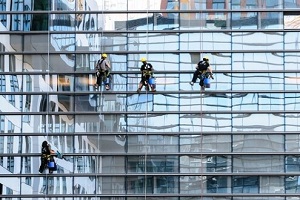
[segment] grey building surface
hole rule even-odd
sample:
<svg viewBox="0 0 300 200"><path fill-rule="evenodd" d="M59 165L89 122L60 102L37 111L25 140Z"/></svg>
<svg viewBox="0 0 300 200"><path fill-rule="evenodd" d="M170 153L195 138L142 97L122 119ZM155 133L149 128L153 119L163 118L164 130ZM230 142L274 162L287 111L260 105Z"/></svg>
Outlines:
<svg viewBox="0 0 300 200"><path fill-rule="evenodd" d="M299 93L300 54L299 50L300 0L4 0L0 1L0 199L46 199L159 200L298 200L300 190L300 138ZM198 83L193 86L189 85L197 62L208 55L214 75L210 88L202 92ZM95 89L95 65L102 53L106 53L112 68L111 90ZM143 90L140 94L136 92L140 78L140 58L145 58L154 66L157 89L156 93ZM52 175L46 170L39 174L41 142L48 141L53 149L63 154L64 158L55 158L58 168Z"/></svg>

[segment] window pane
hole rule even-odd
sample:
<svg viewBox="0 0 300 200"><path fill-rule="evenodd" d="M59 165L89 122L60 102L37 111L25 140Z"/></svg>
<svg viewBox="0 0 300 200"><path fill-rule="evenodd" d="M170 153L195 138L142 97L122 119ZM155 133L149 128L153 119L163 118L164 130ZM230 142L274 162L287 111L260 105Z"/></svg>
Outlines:
<svg viewBox="0 0 300 200"><path fill-rule="evenodd" d="M233 121L232 119L233 127L232 131L258 131L265 130L273 132L276 131L283 131L285 122L285 118L279 115L267 114L233 114Z"/></svg>
<svg viewBox="0 0 300 200"><path fill-rule="evenodd" d="M283 47L283 40L284 38L282 33L275 33L277 32L271 33L272 32L264 33L249 33L246 32L242 33L231 33L233 34L232 39L232 49L235 50L267 50L282 49Z"/></svg>

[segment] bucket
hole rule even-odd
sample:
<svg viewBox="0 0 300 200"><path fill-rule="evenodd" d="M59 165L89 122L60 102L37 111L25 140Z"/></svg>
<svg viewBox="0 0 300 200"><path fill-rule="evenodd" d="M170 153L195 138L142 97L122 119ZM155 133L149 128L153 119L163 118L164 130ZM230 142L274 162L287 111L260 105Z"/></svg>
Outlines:
<svg viewBox="0 0 300 200"><path fill-rule="evenodd" d="M48 164L48 168L54 168L55 166L55 165L54 161L49 161Z"/></svg>
<svg viewBox="0 0 300 200"><path fill-rule="evenodd" d="M205 78L204 80L204 84L205 88L210 88L210 79L209 78Z"/></svg>
<svg viewBox="0 0 300 200"><path fill-rule="evenodd" d="M108 76L103 82L105 83L103 84L109 84L110 80Z"/></svg>
<svg viewBox="0 0 300 200"><path fill-rule="evenodd" d="M155 83L155 78L149 78L148 84L149 83L150 85L154 85Z"/></svg>

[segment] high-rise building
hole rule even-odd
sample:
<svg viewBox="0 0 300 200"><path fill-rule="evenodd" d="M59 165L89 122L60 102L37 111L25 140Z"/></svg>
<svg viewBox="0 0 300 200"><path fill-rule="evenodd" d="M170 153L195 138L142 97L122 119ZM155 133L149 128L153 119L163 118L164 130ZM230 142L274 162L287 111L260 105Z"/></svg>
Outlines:
<svg viewBox="0 0 300 200"><path fill-rule="evenodd" d="M300 182L300 142L299 88L300 56L299 50L300 0L0 0L0 199L67 199L140 200L144 199L187 200L299 200ZM198 84L190 85L196 65L204 56L208 56L214 75L210 87L202 92ZM107 91L103 88L95 89L95 65L103 52L112 66L111 90ZM142 56L153 65L157 88L156 92L144 91L137 94ZM54 151L59 151L64 157L55 158L58 170L51 174L46 170L39 174L42 141L48 141Z"/></svg>

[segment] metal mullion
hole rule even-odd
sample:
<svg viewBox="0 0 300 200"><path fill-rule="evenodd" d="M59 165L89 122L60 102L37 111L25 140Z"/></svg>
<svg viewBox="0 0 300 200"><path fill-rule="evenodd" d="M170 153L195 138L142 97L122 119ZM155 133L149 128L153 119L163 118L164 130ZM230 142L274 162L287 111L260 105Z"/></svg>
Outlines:
<svg viewBox="0 0 300 200"><path fill-rule="evenodd" d="M230 98L232 97L226 95L233 94L261 94L268 93L272 94L277 93L300 93L299 90L260 90L262 91L256 90L217 90L213 91L205 91L204 94L208 97L211 95L221 94L220 98ZM43 95L45 94L50 95L63 95L80 96L84 95L97 94L97 91L90 91L85 91L47 91L25 92L0 92L0 95ZM199 94L199 91L195 90L175 91L169 91L165 90L167 91L156 91L154 95L159 95L157 94L170 96L172 94ZM104 96L105 95L125 95L127 94L132 95L137 94L136 91L103 91ZM141 94L145 94L144 90L143 92L142 90ZM124 96L119 96L120 99ZM192 98L197 98L195 97L189 97ZM177 97L172 97L175 98L179 98Z"/></svg>
<svg viewBox="0 0 300 200"><path fill-rule="evenodd" d="M91 71L79 72L78 71L72 72L54 72L56 71L50 72L33 72L29 71L19 72L11 72L5 71L7 72L0 72L0 75L92 75L95 73ZM233 71L229 70L214 70L214 74L225 73L235 74L242 73L249 73L251 74L256 73L260 73L265 74L265 71L259 70L237 70ZM194 70L185 70L178 72L179 71L169 70L163 70L159 71L155 71L155 74L190 74L194 72ZM268 70L268 73L299 73L300 71L300 70ZM111 74L122 74L120 75L129 74L140 74L140 71L112 71Z"/></svg>
<svg viewBox="0 0 300 200"><path fill-rule="evenodd" d="M158 198L162 199L166 197L173 197L177 199L178 197L195 198L200 198L205 197L216 198L241 197L245 198L250 197L272 197L276 198L281 197L294 197L298 198L300 194L296 193L286 193L288 194L282 193L203 193L199 194L185 193L178 194L180 193L159 193L153 194L147 193L147 197L150 198ZM14 198L12 199L19 198L25 199L29 198L32 199L39 198L43 199L45 198L45 194L13 194L11 195L0 195L0 198L6 199L9 198ZM129 198L127 197L136 198L144 198L145 194L144 193L136 194L127 194L123 193L125 194L97 194L97 197L102 198L100 197L123 198ZM75 196L72 194L47 194L47 198L72 198ZM91 198L95 197L95 194L84 194L80 193L82 194L76 194L76 198Z"/></svg>
<svg viewBox="0 0 300 200"><path fill-rule="evenodd" d="M283 132L277 131L278 132L260 131L256 133L258 134L253 134L253 132L229 132L223 131L225 132L203 132L202 135L253 135L281 135L285 134L292 135L297 135L300 133L297 131L287 131ZM95 136L99 134L100 133L93 132L70 132L58 133L60 132L52 133L48 133L48 136L84 136ZM199 132L150 132L147 134L152 135L159 135L170 136L189 135L201 135ZM101 132L101 135L140 135L144 133L138 132ZM38 133L34 132L26 133L22 132L24 133L14 133L14 136L45 136L45 134L43 133ZM11 133L1 133L1 136L11 136Z"/></svg>
<svg viewBox="0 0 300 200"><path fill-rule="evenodd" d="M152 54L156 54L167 53L171 54L190 53L199 53L199 50L147 50L149 51L143 50L129 50L131 51L121 50L117 51L117 52L113 50L109 50L105 52L109 54L114 54L118 55L119 54L147 54L145 53ZM221 49L213 50L207 50L203 49L202 52L206 54L227 53L299 53L299 49L287 50L278 49L266 50L219 50ZM88 50L76 51L54 51L54 50L50 52L45 51L43 52L38 52L41 55L46 55L51 54L49 55L69 54L98 54L99 52L95 50L95 51ZM32 51L24 51L20 52L0 52L0 55L16 55L20 54L25 55L33 55L37 53L37 52Z"/></svg>
<svg viewBox="0 0 300 200"><path fill-rule="evenodd" d="M129 174L123 173L77 173L75 174L61 173L59 174L50 174L52 175L46 174L2 174L1 177L13 178L18 177L71 177L89 177L93 176L102 177L122 177L126 176L131 177L136 177L144 175L141 173L127 173ZM213 172L203 172L203 176L277 176L299 176L299 173L291 173L277 172L273 171L275 172L240 172L230 173L232 172L223 173L217 172L219 173ZM196 172L192 173L153 173L149 172L148 174L151 176L180 176L178 177L187 176L199 176L199 173Z"/></svg>
<svg viewBox="0 0 300 200"><path fill-rule="evenodd" d="M248 110L226 111L213 110L209 111L203 111L202 114L241 114L239 115L246 114L274 114L272 115L279 114L299 114L299 110L291 110L287 111L279 110L260 110L254 111ZM76 111L54 112L49 112L46 111L42 112L1 112L1 115L76 115L99 115L99 112L95 111ZM195 111L148 111L149 118L150 117L155 117L159 115L169 115L174 114L189 115L193 115L198 118L199 112ZM107 115L143 115L146 113L142 111L104 111L100 114Z"/></svg>
<svg viewBox="0 0 300 200"><path fill-rule="evenodd" d="M77 10L45 10L23 11L0 11L0 15L7 14L25 14L23 15L30 14L128 14L137 14L158 13L191 13L199 13L199 9L179 10L163 10L159 9L155 10L148 10L144 9L142 10L87 10L83 11ZM231 13L244 12L287 12L299 12L299 8L267 8L269 9L263 8L257 8L245 9L238 8L234 9L204 9L200 11L203 13L222 13L227 12Z"/></svg>
<svg viewBox="0 0 300 200"><path fill-rule="evenodd" d="M202 152L201 156L262 156L260 155L268 156L275 155L279 156L288 155L299 156L300 152L287 152L283 151L281 152L229 152ZM64 153L65 158L66 157L75 156L73 157L82 156L142 156L145 154L141 152L124 153L120 152L120 153L105 152L97 153L90 153L86 152L84 153ZM0 156L5 157L24 157L28 156L35 157L40 157L41 154L37 153L2 153ZM180 152L174 153L176 152L172 153L168 153L167 157L168 156L187 156L200 157L200 152ZM153 156L166 156L166 153L161 152L161 153L155 152L157 153L149 153L146 155Z"/></svg>
<svg viewBox="0 0 300 200"><path fill-rule="evenodd" d="M283 29L285 30L280 29L220 29L203 29L203 33L232 33L241 32L262 33L262 30L263 30L264 33L273 32L299 32L299 29ZM20 35L38 35L45 34L45 35L49 33L52 34L58 34L57 31L36 31L32 32L24 31L1 31L0 35L1 34ZM188 30L182 29L180 30L149 30L148 33L158 33L156 34L165 33L171 34L186 33L199 33L199 30ZM107 30L102 32L105 34L118 34L139 33L146 33L146 31L142 30L117 30L113 31L111 30ZM89 30L75 31L71 30L61 31L60 30L59 34L67 34L65 33L72 34L99 34L99 32L97 31Z"/></svg>

